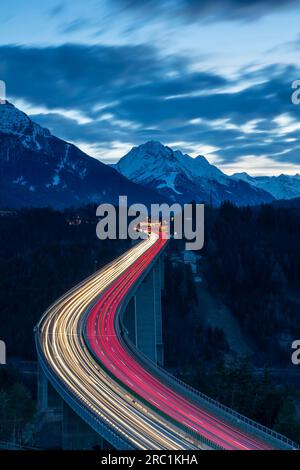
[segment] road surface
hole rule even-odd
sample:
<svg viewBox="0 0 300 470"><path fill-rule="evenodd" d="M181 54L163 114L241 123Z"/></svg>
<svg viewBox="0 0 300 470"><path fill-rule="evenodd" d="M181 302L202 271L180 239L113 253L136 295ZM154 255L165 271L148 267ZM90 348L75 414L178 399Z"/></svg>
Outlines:
<svg viewBox="0 0 300 470"><path fill-rule="evenodd" d="M133 289L164 248L167 241L157 234L151 233L148 239L142 241L104 268L75 287L55 302L44 314L36 329L36 338L40 360L48 372L48 377L56 388L59 383L64 391L64 396L70 397L76 405L93 417L100 420L133 449L199 449L214 448L234 450L286 448L287 444L254 428L238 425L239 421L215 407L194 398L190 393L170 379L168 375L145 362L140 354L125 345L120 326L120 313Z"/></svg>

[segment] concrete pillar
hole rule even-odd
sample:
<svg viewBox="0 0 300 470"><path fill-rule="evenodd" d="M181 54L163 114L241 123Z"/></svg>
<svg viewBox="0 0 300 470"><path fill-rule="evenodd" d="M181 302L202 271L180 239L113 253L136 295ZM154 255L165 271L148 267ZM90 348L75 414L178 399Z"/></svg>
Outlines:
<svg viewBox="0 0 300 470"><path fill-rule="evenodd" d="M128 336L132 343L136 346L136 298L134 295L130 300L126 308L126 311L124 315L123 322L125 327L127 331Z"/></svg>
<svg viewBox="0 0 300 470"><path fill-rule="evenodd" d="M156 342L156 317L155 306L156 302L154 292L155 277L154 276L154 271L152 268L138 289L136 295L135 306L136 304L136 346L141 351L149 358L155 362L157 361Z"/></svg>
<svg viewBox="0 0 300 470"><path fill-rule="evenodd" d="M87 424L64 402L63 405L62 436L62 446L63 450L88 450L97 449L102 450L104 447L104 441L102 437L98 434Z"/></svg>
<svg viewBox="0 0 300 470"><path fill-rule="evenodd" d="M164 290L165 286L164 271L164 254L163 254L159 257L159 261L161 272L161 290Z"/></svg>
<svg viewBox="0 0 300 470"><path fill-rule="evenodd" d="M162 322L161 299L162 274L161 262L161 257L153 268L154 282L154 287L155 309L155 313L156 335L156 358L158 365L163 366L163 349L162 326Z"/></svg>
<svg viewBox="0 0 300 470"><path fill-rule="evenodd" d="M164 281L164 264L163 257L159 257L154 266L145 278L128 304L124 316L123 321L129 337L133 344L148 357L163 367L164 359L163 347L162 326L161 292Z"/></svg>
<svg viewBox="0 0 300 470"><path fill-rule="evenodd" d="M48 381L39 363L38 364L37 385L38 405L38 410L41 411L46 411L48 408Z"/></svg>

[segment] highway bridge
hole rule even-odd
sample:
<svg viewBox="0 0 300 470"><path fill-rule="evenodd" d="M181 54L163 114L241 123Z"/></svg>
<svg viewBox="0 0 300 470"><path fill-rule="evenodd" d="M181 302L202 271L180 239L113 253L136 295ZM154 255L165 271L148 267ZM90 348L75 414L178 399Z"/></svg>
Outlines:
<svg viewBox="0 0 300 470"><path fill-rule="evenodd" d="M216 449L241 450L296 449L297 445L281 435L258 424L187 386L169 374L162 368L163 360L160 303L160 292L162 280L162 257L168 241L158 233L151 233L148 238L135 245L120 257L73 288L47 309L35 329L35 337L39 363L41 370L39 392L41 407L47 407L47 385L49 381L63 400L87 426L117 449L174 449Z"/></svg>

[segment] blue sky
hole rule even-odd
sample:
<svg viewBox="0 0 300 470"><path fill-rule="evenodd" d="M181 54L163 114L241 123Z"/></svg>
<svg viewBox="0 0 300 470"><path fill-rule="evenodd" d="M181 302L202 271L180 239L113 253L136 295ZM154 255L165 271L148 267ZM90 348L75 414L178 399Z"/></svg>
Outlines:
<svg viewBox="0 0 300 470"><path fill-rule="evenodd" d="M153 138L193 155L202 154L226 172L246 171L252 174L300 173L300 107L291 103L291 82L300 78L299 56L300 38L300 1L260 0L241 1L236 0L97 0L49 1L45 4L36 0L3 0L1 5L0 54L0 78L6 82L8 99L58 136L75 143L92 156L107 162L115 161L134 146Z"/></svg>

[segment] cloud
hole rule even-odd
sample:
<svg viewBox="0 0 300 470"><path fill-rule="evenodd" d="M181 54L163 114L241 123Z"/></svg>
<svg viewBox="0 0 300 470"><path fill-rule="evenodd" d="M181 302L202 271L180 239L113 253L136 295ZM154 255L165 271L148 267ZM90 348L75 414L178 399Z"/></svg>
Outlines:
<svg viewBox="0 0 300 470"><path fill-rule="evenodd" d="M162 68L153 49L146 46L87 46L68 44L56 47L0 46L0 76L6 81L9 93L17 97L21 97L34 104L43 104L49 107L66 107L88 109L91 113L91 108L102 103L122 96L123 91L131 89L149 81L154 82L160 78ZM171 66L170 61L166 60L166 67Z"/></svg>
<svg viewBox="0 0 300 470"><path fill-rule="evenodd" d="M71 21L64 23L60 26L59 31L64 34L70 34L75 32L80 31L91 26L89 21L86 20L81 18L78 18Z"/></svg>
<svg viewBox="0 0 300 470"><path fill-rule="evenodd" d="M62 2L58 3L54 6L54 7L49 10L49 16L52 17L56 17L61 15L65 10L65 4Z"/></svg>
<svg viewBox="0 0 300 470"><path fill-rule="evenodd" d="M186 58L169 56L162 57L153 46L86 46L73 44L54 47L0 46L0 77L6 81L8 95L38 122L47 127L56 135L70 141L79 143L98 157L112 159L123 155L125 146L136 145L151 139L160 140L164 143L181 143L181 149L194 154L207 152L215 162L232 167L246 155L265 157L279 163L300 165L300 128L299 123L300 107L291 103L291 82L300 76L300 71L294 67L275 65L261 69L242 70L234 80L206 70L194 70Z"/></svg>
<svg viewBox="0 0 300 470"><path fill-rule="evenodd" d="M265 155L258 156L256 155L246 155L241 157L233 163L226 163L220 166L221 169L228 174L232 174L237 172L241 172L245 171L253 176L263 176L268 175L273 176L277 176L283 173L293 175L296 173L300 173L300 163L292 165L288 162L281 161L279 162Z"/></svg>
<svg viewBox="0 0 300 470"><path fill-rule="evenodd" d="M141 14L153 12L159 13L163 16L179 16L186 21L192 22L202 20L240 20L247 21L252 20L279 10L288 8L297 4L297 0L216 0L214 1L208 0L113 0L117 3L121 5L125 8L134 12Z"/></svg>

